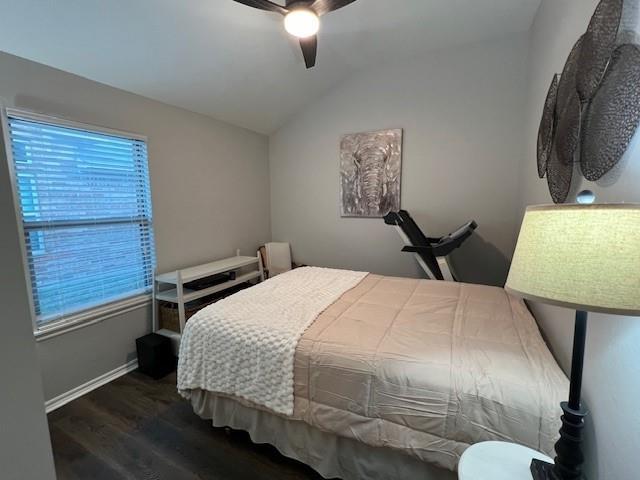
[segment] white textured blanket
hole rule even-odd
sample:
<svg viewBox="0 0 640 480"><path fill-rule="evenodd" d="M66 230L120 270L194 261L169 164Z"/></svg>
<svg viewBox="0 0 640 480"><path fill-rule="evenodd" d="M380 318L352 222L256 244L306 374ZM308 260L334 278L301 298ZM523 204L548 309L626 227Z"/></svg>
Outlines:
<svg viewBox="0 0 640 480"><path fill-rule="evenodd" d="M190 389L199 389L240 397L285 415L292 415L294 407L294 355L299 340L304 332L322 312L363 279L368 273L312 267L304 267L282 274L202 309L188 321L182 336L178 368L178 391L188 398Z"/></svg>

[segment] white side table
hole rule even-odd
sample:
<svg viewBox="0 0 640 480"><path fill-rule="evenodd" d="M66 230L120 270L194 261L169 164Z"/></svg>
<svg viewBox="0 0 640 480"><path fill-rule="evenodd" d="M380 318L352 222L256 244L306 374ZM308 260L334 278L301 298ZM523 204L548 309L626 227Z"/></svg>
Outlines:
<svg viewBox="0 0 640 480"><path fill-rule="evenodd" d="M458 480L531 480L530 466L532 458L539 459L550 463L554 462L549 457L530 448L507 442L488 441L472 445L463 454L458 465Z"/></svg>

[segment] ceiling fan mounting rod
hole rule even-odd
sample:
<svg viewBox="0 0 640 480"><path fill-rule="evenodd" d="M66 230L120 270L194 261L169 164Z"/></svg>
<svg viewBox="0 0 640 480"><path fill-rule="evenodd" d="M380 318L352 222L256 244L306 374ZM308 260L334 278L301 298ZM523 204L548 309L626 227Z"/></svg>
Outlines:
<svg viewBox="0 0 640 480"><path fill-rule="evenodd" d="M286 0L286 7L301 5L308 6L314 3L314 0Z"/></svg>
<svg viewBox="0 0 640 480"><path fill-rule="evenodd" d="M313 10L312 5L314 2L314 0L287 0L286 3L286 7L289 11L290 10L301 8L305 8Z"/></svg>

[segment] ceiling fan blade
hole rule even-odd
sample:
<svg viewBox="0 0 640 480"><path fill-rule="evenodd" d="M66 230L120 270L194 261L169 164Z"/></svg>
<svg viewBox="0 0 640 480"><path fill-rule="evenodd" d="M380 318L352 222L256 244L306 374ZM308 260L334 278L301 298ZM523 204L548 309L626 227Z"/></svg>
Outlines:
<svg viewBox="0 0 640 480"><path fill-rule="evenodd" d="M289 11L284 7L278 4L272 2L268 0L233 0L239 3L255 8L272 12L281 13L279 14L286 15Z"/></svg>
<svg viewBox="0 0 640 480"><path fill-rule="evenodd" d="M313 36L306 38L301 38L300 43L304 58L307 69L314 67L316 62L317 51L317 47L318 41L317 36Z"/></svg>
<svg viewBox="0 0 640 480"><path fill-rule="evenodd" d="M310 8L315 11L318 16L321 16L327 13L337 10L346 6L352 3L357 0L316 0L311 4Z"/></svg>

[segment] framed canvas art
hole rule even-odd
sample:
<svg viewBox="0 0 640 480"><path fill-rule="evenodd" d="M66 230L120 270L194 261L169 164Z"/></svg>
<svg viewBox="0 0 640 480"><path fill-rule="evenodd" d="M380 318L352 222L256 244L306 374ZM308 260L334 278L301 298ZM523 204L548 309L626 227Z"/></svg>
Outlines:
<svg viewBox="0 0 640 480"><path fill-rule="evenodd" d="M398 211L400 207L400 197L402 150L402 141L403 133L402 129L391 129L378 131L350 134L343 136L340 145L340 175L341 217L382 217L391 211Z"/></svg>

